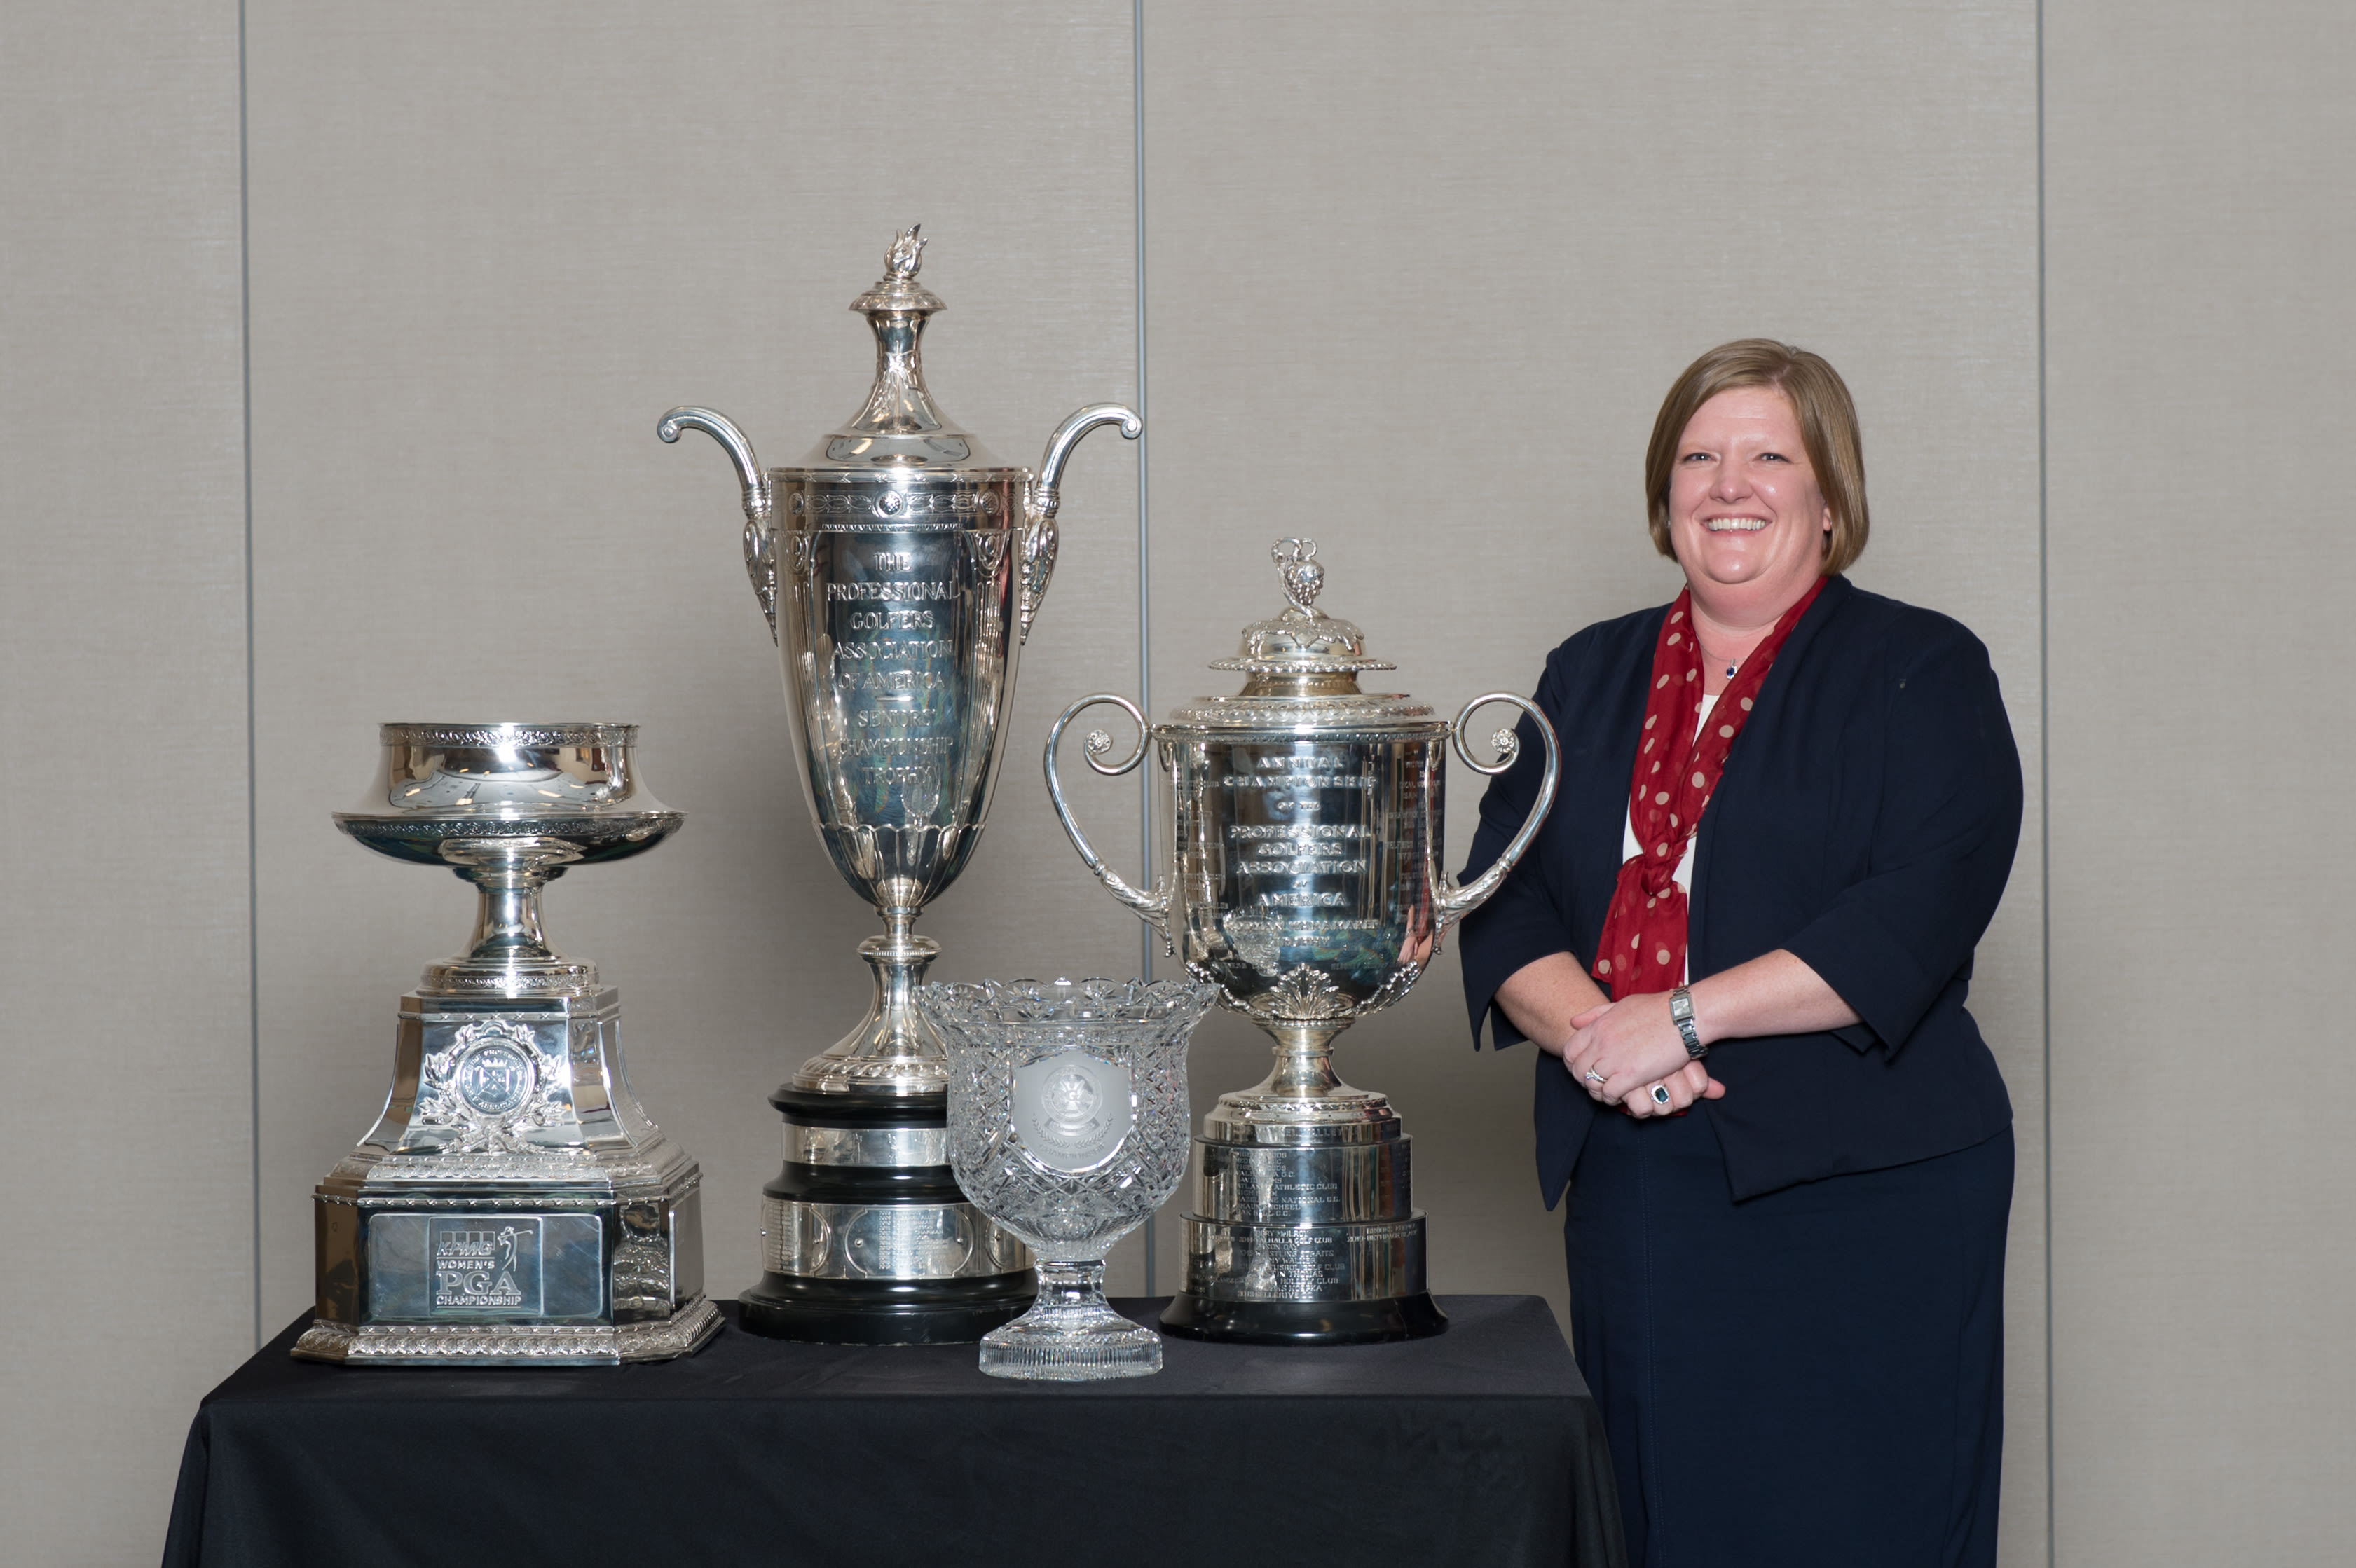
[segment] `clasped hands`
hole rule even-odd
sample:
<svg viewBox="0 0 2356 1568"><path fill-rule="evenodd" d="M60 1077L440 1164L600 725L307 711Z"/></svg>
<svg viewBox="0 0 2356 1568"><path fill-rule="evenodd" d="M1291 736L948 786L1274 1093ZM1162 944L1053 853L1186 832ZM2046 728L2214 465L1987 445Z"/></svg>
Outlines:
<svg viewBox="0 0 2356 1568"><path fill-rule="evenodd" d="M1670 1015L1667 993L1652 993L1605 1002L1573 1017L1562 1054L1565 1068L1596 1103L1617 1106L1633 1118L1676 1114L1686 1111L1696 1100L1722 1098L1725 1085L1711 1078L1701 1062L1692 1060ZM1656 1087L1665 1092L1665 1104L1654 1093Z"/></svg>

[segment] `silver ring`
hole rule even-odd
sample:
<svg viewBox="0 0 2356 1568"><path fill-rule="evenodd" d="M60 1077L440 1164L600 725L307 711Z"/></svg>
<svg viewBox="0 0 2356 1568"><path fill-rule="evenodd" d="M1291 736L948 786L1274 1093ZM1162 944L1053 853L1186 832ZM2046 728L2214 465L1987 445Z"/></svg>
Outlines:
<svg viewBox="0 0 2356 1568"><path fill-rule="evenodd" d="M1599 1085L1604 1084L1609 1075L1600 1074L1591 1068L1586 1070L1584 1075L1586 1079Z"/></svg>
<svg viewBox="0 0 2356 1568"><path fill-rule="evenodd" d="M1665 1107L1672 1104L1670 1093L1664 1084L1655 1084L1651 1091L1651 1097L1656 1104Z"/></svg>

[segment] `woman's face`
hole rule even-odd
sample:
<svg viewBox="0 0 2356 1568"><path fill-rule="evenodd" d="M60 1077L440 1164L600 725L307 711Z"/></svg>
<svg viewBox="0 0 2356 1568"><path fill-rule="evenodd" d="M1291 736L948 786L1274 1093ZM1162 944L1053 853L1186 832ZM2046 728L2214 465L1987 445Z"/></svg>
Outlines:
<svg viewBox="0 0 2356 1568"><path fill-rule="evenodd" d="M1670 533L1675 554L1696 590L1737 589L1766 600L1794 599L1819 575L1832 517L1808 459L1795 412L1787 398L1774 387L1731 389L1710 399L1697 411L1680 438L1669 487Z"/></svg>

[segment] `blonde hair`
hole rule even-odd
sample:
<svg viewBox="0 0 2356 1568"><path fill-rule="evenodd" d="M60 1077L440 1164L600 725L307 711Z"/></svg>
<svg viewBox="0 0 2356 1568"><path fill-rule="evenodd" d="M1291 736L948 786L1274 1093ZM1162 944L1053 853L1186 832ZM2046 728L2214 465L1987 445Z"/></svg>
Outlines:
<svg viewBox="0 0 2356 1568"><path fill-rule="evenodd" d="M1668 501L1672 473L1684 431L1702 406L1722 391L1769 386L1783 393L1794 411L1807 458L1832 517L1822 571L1827 575L1844 571L1860 556L1868 540L1869 518L1859 430L1852 399L1839 374L1820 355L1771 339L1751 338L1725 343L1701 355L1676 379L1660 408L1646 452L1645 478L1651 536L1661 555L1674 559Z"/></svg>

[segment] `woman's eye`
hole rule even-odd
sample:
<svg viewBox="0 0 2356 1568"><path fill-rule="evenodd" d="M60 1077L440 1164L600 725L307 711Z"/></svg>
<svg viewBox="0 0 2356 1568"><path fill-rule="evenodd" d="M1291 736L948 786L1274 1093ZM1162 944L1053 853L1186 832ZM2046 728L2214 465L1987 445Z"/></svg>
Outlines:
<svg viewBox="0 0 2356 1568"><path fill-rule="evenodd" d="M1691 464L1708 461L1708 454L1705 453L1696 452L1685 454L1679 461L1685 464Z"/></svg>
<svg viewBox="0 0 2356 1568"><path fill-rule="evenodd" d="M1761 461L1785 462L1789 461L1783 453L1769 452L1761 453Z"/></svg>

